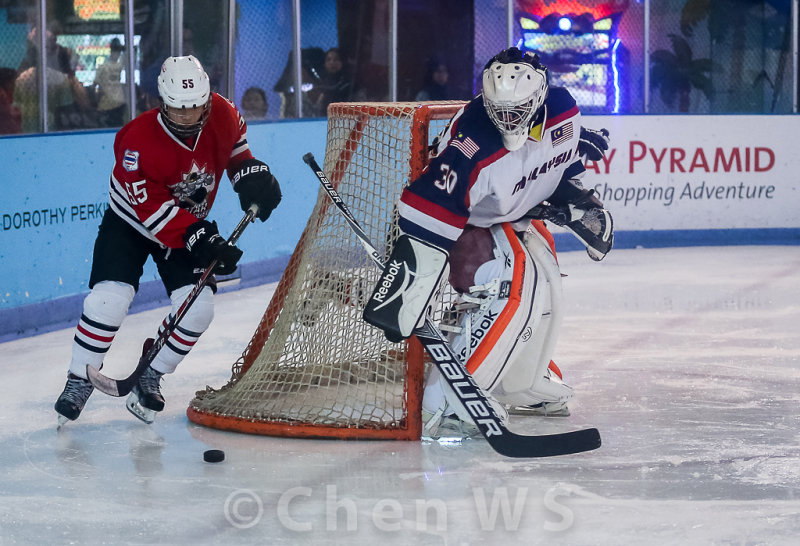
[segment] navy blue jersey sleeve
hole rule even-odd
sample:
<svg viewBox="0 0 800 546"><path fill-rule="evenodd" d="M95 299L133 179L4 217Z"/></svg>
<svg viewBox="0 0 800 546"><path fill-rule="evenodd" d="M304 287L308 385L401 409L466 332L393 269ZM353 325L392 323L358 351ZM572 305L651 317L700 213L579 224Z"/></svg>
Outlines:
<svg viewBox="0 0 800 546"><path fill-rule="evenodd" d="M447 145L438 156L434 157L422 174L403 191L398 208L400 214L399 226L404 232L432 243L445 249L451 248L469 220L469 192L484 162L503 150L502 140L486 114L480 99L474 99L455 122L452 128Z"/></svg>

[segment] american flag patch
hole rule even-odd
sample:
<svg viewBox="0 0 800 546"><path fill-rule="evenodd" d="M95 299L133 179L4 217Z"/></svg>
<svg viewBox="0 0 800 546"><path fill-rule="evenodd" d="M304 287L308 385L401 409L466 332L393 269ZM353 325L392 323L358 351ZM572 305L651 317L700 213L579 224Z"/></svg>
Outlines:
<svg viewBox="0 0 800 546"><path fill-rule="evenodd" d="M467 158L471 159L479 150L478 145L468 137L463 140L464 141L454 140L451 142L452 146L462 152Z"/></svg>
<svg viewBox="0 0 800 546"><path fill-rule="evenodd" d="M123 167L129 172L137 170L138 166L139 152L135 151L126 150L123 157Z"/></svg>
<svg viewBox="0 0 800 546"><path fill-rule="evenodd" d="M565 124L558 127L551 132L552 145L555 147L562 143L571 139L573 135L573 125L571 121Z"/></svg>

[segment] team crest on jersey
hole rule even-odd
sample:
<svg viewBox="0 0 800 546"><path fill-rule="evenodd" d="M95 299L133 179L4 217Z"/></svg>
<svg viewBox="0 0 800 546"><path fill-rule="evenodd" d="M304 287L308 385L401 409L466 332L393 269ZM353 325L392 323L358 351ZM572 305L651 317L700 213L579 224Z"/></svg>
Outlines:
<svg viewBox="0 0 800 546"><path fill-rule="evenodd" d="M553 148L571 139L573 135L573 126L572 122L568 122L558 127L552 131L551 136Z"/></svg>
<svg viewBox="0 0 800 546"><path fill-rule="evenodd" d="M215 188L215 179L213 173L206 172L207 165L199 166L193 160L190 170L181 174L183 180L173 185L169 186L170 191L173 196L181 207L186 209L198 218L203 219L208 213L208 206L207 195Z"/></svg>
<svg viewBox="0 0 800 546"><path fill-rule="evenodd" d="M138 168L139 152L137 151L126 150L123 157L123 166L128 172L136 171Z"/></svg>

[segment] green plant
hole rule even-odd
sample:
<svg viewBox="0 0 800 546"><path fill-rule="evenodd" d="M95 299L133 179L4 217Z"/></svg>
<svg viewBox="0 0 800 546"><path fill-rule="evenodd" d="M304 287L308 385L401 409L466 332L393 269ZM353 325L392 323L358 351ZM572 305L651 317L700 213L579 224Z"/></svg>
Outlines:
<svg viewBox="0 0 800 546"><path fill-rule="evenodd" d="M677 108L679 112L689 112L691 91L695 88L701 90L709 100L712 92L712 83L710 77L713 64L710 58L694 59L693 54L688 42L681 36L674 34L668 34L672 44L672 51L664 49L654 51L651 55L651 88L658 88L663 102L670 107L674 107L677 100Z"/></svg>

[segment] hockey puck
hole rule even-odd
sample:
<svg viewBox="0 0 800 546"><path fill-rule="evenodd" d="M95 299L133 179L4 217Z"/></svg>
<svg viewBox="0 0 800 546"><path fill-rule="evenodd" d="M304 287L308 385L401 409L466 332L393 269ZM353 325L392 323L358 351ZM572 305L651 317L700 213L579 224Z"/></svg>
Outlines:
<svg viewBox="0 0 800 546"><path fill-rule="evenodd" d="M203 457L205 462L215 463L224 461L225 456L224 451L215 449L213 449L204 451Z"/></svg>

